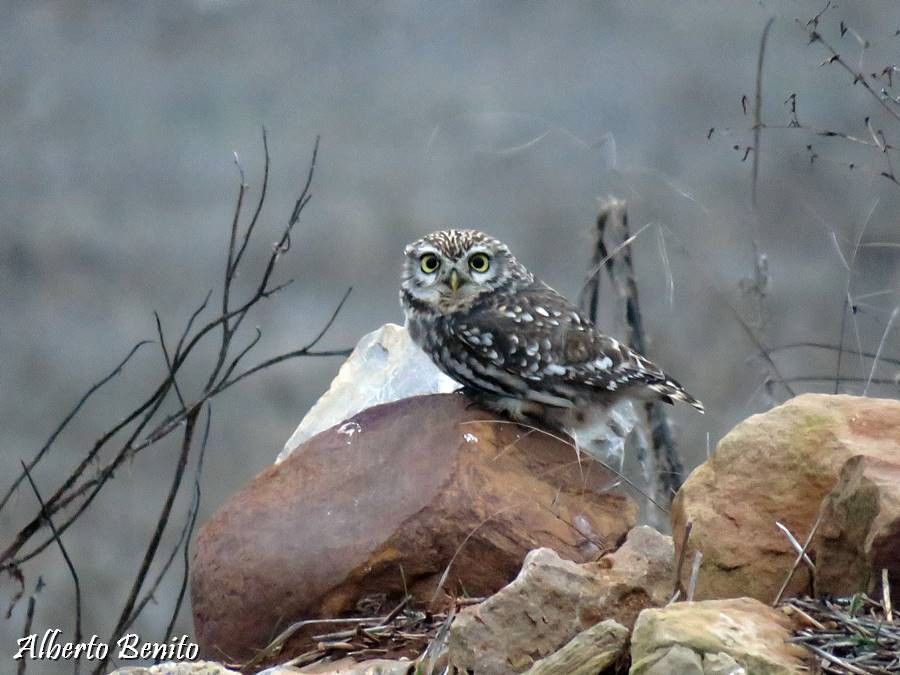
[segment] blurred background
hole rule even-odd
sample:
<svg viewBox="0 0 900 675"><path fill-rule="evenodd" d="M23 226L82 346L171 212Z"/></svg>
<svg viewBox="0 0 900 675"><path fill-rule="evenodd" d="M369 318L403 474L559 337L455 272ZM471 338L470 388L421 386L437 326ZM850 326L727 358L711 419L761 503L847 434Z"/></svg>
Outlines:
<svg viewBox="0 0 900 675"><path fill-rule="evenodd" d="M262 184L262 126L268 131L272 168L268 196L237 292L248 296L301 188L317 134L322 138L312 197L276 275L297 281L257 307L249 320L263 331L256 359L296 349L319 332L348 286L355 288L319 348L347 348L384 322L403 322L396 294L403 245L431 230L451 226L481 228L507 242L522 262L562 293L577 296L589 261L598 200L612 194L627 200L650 355L707 404L706 416L675 408L671 419L688 468L696 466L733 424L790 396L780 377L796 391L835 391L836 350L843 339L840 391L875 395L896 397L900 334L895 308L900 302L900 187L892 177L900 126L892 66L900 49L900 8L889 0L824 7L824 2L432 3L287 3L196 0L178 3L65 3L9 0L0 23L0 404L3 491L87 389L116 365L139 339L155 339L154 309L172 340L209 290L220 286L239 177L232 155L238 152L253 203ZM174 440L148 450L120 471L64 539L81 577L86 635L108 636L153 531L179 450ZM247 380L215 401L202 482L201 523L237 488L272 461L307 409L328 386L341 358L291 360ZM158 345L149 345L87 405L33 472L38 488L51 493L99 436L144 398L167 372ZM74 590L58 549L50 547L26 566L25 596L42 580L32 630L59 627L72 639ZM178 566L133 627L146 640L162 640L179 582ZM24 484L0 513L4 547L38 507ZM769 17L775 17L764 56L761 145L754 149L753 112L760 36ZM23 599L1 625L0 654L13 653L26 618ZM173 546L191 496L186 482L162 547ZM814 27L843 58L821 66L832 54L821 42L808 43ZM174 632L191 634L190 606L184 604ZM756 205L750 201L754 155L759 159ZM868 91L841 65L867 73ZM4 603L19 585L3 576ZM196 373L216 355L211 341ZM880 353L878 364L857 352Z"/></svg>

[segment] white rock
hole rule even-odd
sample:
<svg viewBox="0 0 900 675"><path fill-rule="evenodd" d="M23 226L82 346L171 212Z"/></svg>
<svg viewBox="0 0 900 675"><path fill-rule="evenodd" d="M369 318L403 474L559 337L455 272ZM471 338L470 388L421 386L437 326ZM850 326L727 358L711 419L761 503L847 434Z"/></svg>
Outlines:
<svg viewBox="0 0 900 675"><path fill-rule="evenodd" d="M572 438L578 448L604 463L621 470L627 446L633 442L639 442L631 437L640 433L640 419L635 409L632 399L625 397L617 400L607 407L597 406L586 415L583 421L567 425L563 428Z"/></svg>
<svg viewBox="0 0 900 675"><path fill-rule="evenodd" d="M416 395L452 392L461 386L436 367L427 355L413 342L405 328L395 324L386 324L380 328L364 336L344 363L326 393L322 395L305 416L276 459L276 463L281 462L307 439L369 407Z"/></svg>

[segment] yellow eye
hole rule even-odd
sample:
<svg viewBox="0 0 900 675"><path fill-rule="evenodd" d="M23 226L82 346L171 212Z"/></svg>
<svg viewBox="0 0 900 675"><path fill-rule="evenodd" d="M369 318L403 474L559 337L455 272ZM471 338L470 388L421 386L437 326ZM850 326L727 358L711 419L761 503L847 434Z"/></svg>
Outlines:
<svg viewBox="0 0 900 675"><path fill-rule="evenodd" d="M440 262L437 256L432 253L425 253L420 259L420 269L427 274L432 274L439 268Z"/></svg>
<svg viewBox="0 0 900 675"><path fill-rule="evenodd" d="M474 253L469 259L469 265L472 270L478 273L482 273L487 272L490 266L490 257L484 253Z"/></svg>

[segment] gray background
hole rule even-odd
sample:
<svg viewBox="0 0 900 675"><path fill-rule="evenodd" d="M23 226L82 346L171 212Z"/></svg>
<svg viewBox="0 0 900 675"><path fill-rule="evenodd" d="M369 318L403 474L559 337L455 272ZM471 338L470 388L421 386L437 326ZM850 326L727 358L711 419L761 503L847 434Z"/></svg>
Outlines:
<svg viewBox="0 0 900 675"><path fill-rule="evenodd" d="M348 285L356 289L321 347L346 347L385 321L401 322L396 290L402 245L439 226L474 226L504 239L527 265L564 294L576 295L586 267L598 198L614 193L629 200L633 229L652 223L633 244L653 357L708 404L705 418L683 408L672 412L678 436L691 467L735 422L784 398L783 389L767 392L765 368L731 307L736 308L771 347L807 340L837 344L848 271L843 262L864 222L863 243L898 243L898 187L881 176L885 157L871 148L794 129L768 130L763 136L757 209L749 204L751 161L741 162L753 120L740 109L743 94L752 98L760 34L767 17L776 16L766 57L763 118L772 125L788 125L787 97L796 92L801 123L866 137L865 116L897 143L900 129L838 65L819 67L828 52L809 44L802 24L822 8L821 2L421 3L257 3L199 1L178 3L103 3L3 2L0 43L0 425L3 431L2 476L11 477L84 391L140 338L154 338L153 309L159 310L171 336L219 279L237 182L232 151L240 153L254 198L260 185L262 124L269 130L272 164L270 196L248 265L258 270L304 176L314 137L323 136L314 195L279 274L297 282L249 318L265 332L258 357L296 348L317 332ZM332 358L288 362L234 389L216 403L203 483L202 520L273 458L340 365ZM148 540L171 474L176 448L168 443L135 459L65 538L85 585L86 632L107 635ZM148 391L164 370L158 348L148 347L110 388L92 402L34 476L49 492L99 434ZM888 0L838 6L822 16L822 34L868 72L898 61L900 10ZM899 248L865 246L858 250L849 288L862 297L856 323L862 347L876 349L900 292ZM48 585L37 598L36 629L59 625L71 637L73 592L57 549L49 549L27 569L29 592L40 574ZM775 355L786 377L828 376L834 372L834 353L796 348ZM175 574L136 627L145 639L161 640L177 581ZM754 239L768 257L770 280L763 318L740 282L754 274ZM0 516L0 532L8 538L35 507L32 493L24 490ZM3 626L0 654L10 653L24 620L24 601ZM872 361L847 357L845 375L866 377ZM852 33L838 34L841 19L872 43L864 54ZM885 339L885 353L898 357L897 326ZM798 391L832 389L827 382L795 384ZM189 607L184 607L177 630L191 633ZM172 526L179 529L187 501L185 489ZM884 385L870 392L897 397L897 386ZM845 344L857 345L851 320ZM896 369L884 366L875 375L890 378Z"/></svg>

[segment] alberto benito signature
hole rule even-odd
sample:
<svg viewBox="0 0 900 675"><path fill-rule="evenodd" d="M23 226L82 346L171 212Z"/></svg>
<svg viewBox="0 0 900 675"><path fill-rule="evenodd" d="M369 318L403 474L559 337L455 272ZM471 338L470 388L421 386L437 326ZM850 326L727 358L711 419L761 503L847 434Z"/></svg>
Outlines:
<svg viewBox="0 0 900 675"><path fill-rule="evenodd" d="M31 634L17 639L18 649L13 659L48 660L52 661L77 659L94 660L106 659L109 654L110 645L99 640L98 636L93 634L88 642L60 642L61 629L48 629L42 634ZM142 641L137 633L128 633L115 642L116 651L112 658L119 660L159 660L192 661L196 659L198 654L198 645L191 642L188 635L175 636L164 642L150 642Z"/></svg>

